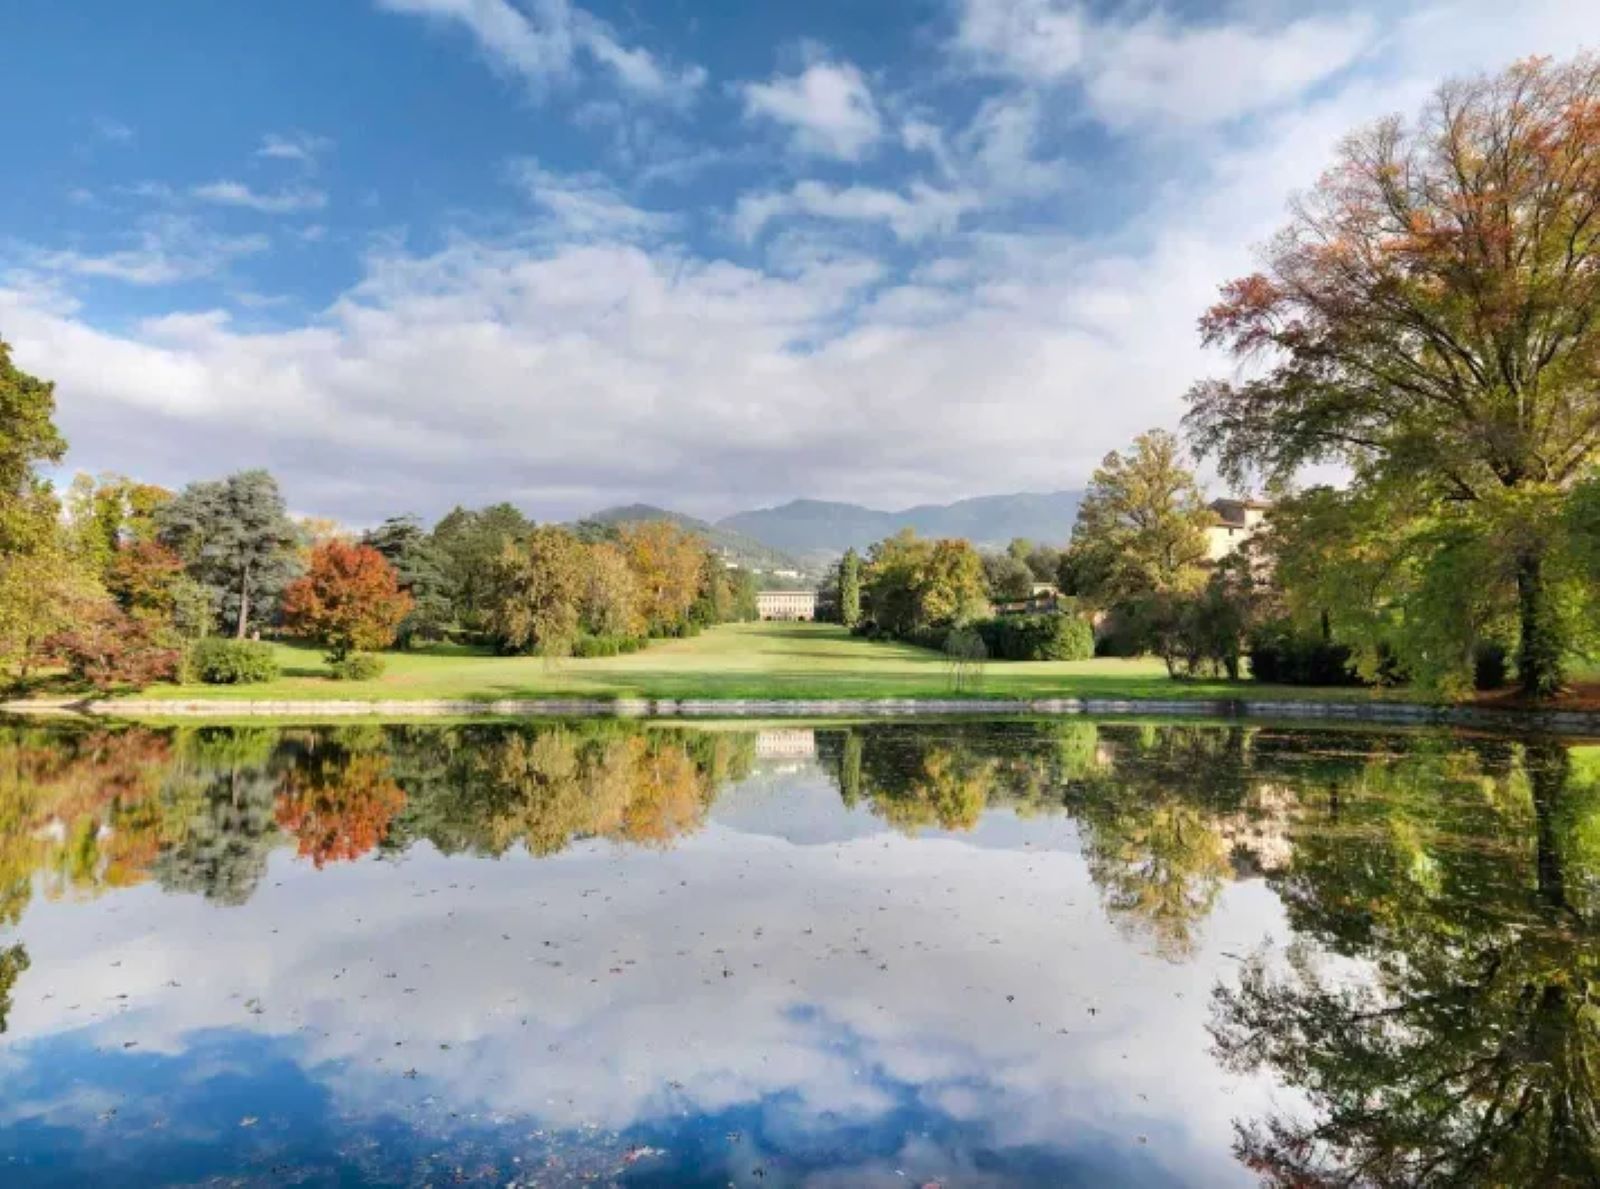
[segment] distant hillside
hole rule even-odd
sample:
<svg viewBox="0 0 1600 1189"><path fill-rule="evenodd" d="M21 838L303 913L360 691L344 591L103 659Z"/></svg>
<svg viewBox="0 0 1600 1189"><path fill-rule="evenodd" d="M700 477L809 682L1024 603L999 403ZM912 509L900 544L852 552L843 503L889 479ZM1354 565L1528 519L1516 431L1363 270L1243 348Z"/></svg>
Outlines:
<svg viewBox="0 0 1600 1189"><path fill-rule="evenodd" d="M722 551L731 563L742 567L767 573L777 570L804 570L805 566L787 553L732 529L712 524L694 517L646 504L633 504L604 509L583 518L585 522L613 525L661 520L669 521L704 538L709 545Z"/></svg>
<svg viewBox="0 0 1600 1189"><path fill-rule="evenodd" d="M923 536L963 537L983 545L1002 545L1017 537L1061 545L1069 538L1082 493L1074 490L1051 493L1025 493L976 497L945 505L923 505L895 512L879 511L854 504L813 500L796 500L778 507L738 513L719 521L716 527L734 532L786 552L808 558L837 554L852 546L859 549L909 526Z"/></svg>

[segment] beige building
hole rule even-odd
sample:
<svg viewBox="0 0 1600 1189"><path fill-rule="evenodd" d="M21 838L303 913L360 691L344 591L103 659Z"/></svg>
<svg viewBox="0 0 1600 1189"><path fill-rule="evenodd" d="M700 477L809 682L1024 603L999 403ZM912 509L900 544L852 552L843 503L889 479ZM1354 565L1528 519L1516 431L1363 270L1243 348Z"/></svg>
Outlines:
<svg viewBox="0 0 1600 1189"><path fill-rule="evenodd" d="M758 617L763 620L810 621L816 617L816 592L812 590L782 590L778 591L758 591L757 596Z"/></svg>
<svg viewBox="0 0 1600 1189"><path fill-rule="evenodd" d="M1207 559L1216 563L1229 555L1259 530L1270 507L1269 503L1257 500L1216 499L1209 506L1216 519L1207 529Z"/></svg>

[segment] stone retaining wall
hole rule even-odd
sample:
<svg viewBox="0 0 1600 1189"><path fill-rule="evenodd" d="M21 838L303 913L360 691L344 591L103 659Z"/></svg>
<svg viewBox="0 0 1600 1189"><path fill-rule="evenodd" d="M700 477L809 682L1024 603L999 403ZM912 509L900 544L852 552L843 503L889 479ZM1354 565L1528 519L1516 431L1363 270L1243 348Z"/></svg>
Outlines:
<svg viewBox="0 0 1600 1189"><path fill-rule="evenodd" d="M76 714L130 717L402 718L426 716L780 718L955 716L1166 716L1328 721L1398 725L1442 725L1501 730L1600 735L1600 711L1521 711L1397 702L1228 699L904 699L800 700L667 699L395 700L377 701L157 700L149 699L0 702L0 712L31 714Z"/></svg>

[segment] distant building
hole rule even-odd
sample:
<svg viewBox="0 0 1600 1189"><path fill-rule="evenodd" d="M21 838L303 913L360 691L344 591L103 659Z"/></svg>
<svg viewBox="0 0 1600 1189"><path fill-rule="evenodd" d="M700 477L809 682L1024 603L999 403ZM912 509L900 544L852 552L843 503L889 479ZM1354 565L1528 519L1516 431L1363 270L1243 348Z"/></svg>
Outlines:
<svg viewBox="0 0 1600 1189"><path fill-rule="evenodd" d="M1233 552L1259 530L1271 505L1263 500L1216 499L1208 506L1214 515L1214 522L1206 528L1208 561L1218 562Z"/></svg>
<svg viewBox="0 0 1600 1189"><path fill-rule="evenodd" d="M792 621L810 621L815 619L817 596L815 590L777 590L757 592L758 616L763 620Z"/></svg>

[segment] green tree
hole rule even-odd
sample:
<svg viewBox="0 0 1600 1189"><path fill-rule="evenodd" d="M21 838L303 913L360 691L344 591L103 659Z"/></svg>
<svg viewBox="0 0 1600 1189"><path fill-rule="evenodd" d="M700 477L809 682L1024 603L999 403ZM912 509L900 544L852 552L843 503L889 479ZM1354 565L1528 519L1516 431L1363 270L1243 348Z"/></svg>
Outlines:
<svg viewBox="0 0 1600 1189"><path fill-rule="evenodd" d="M253 613L258 619L270 612L278 596L297 572L299 533L286 514L284 501L273 477L265 469L239 472L219 481L193 483L155 512L162 542L182 556L190 574L209 591L226 622L230 621L238 638L246 637Z"/></svg>
<svg viewBox="0 0 1600 1189"><path fill-rule="evenodd" d="M1581 56L1565 64L1534 58L1500 74L1446 84L1414 124L1388 119L1346 140L1335 163L1273 241L1262 272L1230 283L1202 321L1204 341L1266 363L1263 372L1239 382L1206 381L1191 389L1188 425L1200 449L1216 453L1226 474L1288 477L1307 462L1338 461L1351 468L1353 490L1394 498L1425 497L1455 539L1495 537L1505 553L1485 561L1479 584L1507 587L1518 630L1518 670L1526 694L1545 697L1560 688L1572 621L1564 612L1578 594L1561 562L1560 507L1600 454L1600 58Z"/></svg>
<svg viewBox="0 0 1600 1189"><path fill-rule="evenodd" d="M1153 430L1139 436L1129 452L1108 454L1093 476L1078 513L1068 556L1075 592L1106 608L1128 604L1145 596L1188 593L1204 584L1207 552L1205 529L1211 520L1192 472L1185 466L1177 439L1161 430Z"/></svg>
<svg viewBox="0 0 1600 1189"><path fill-rule="evenodd" d="M53 531L56 509L47 484L34 470L38 463L59 461L67 446L54 425L54 385L23 372L11 363L9 345L0 339L0 559L7 558L34 546Z"/></svg>
<svg viewBox="0 0 1600 1189"><path fill-rule="evenodd" d="M460 625L474 631L481 631L495 594L495 584L501 559L507 544L522 541L534 527L533 523L510 503L500 503L479 510L453 509L433 529L433 538L443 555L446 581L455 616Z"/></svg>
<svg viewBox="0 0 1600 1189"><path fill-rule="evenodd" d="M883 632L910 640L933 633L943 633L986 616L988 609L983 567L980 557L968 541L953 539L925 540L909 529L873 545L863 577L863 591L872 622Z"/></svg>
<svg viewBox="0 0 1600 1189"><path fill-rule="evenodd" d="M1011 602L1030 599L1035 578L1027 562L1008 551L1004 553L986 553L981 556L989 599L999 602Z"/></svg>
<svg viewBox="0 0 1600 1189"><path fill-rule="evenodd" d="M395 571L400 590L410 596L413 605L398 628L396 639L400 647L408 647L415 641L436 641L444 638L452 619L452 607L446 570L448 562L443 549L413 515L388 518L379 527L364 534L361 542L382 554Z"/></svg>
<svg viewBox="0 0 1600 1189"><path fill-rule="evenodd" d="M852 546L846 550L839 564L838 575L838 597L840 621L846 628L853 628L860 622L862 615L862 573L860 556Z"/></svg>

